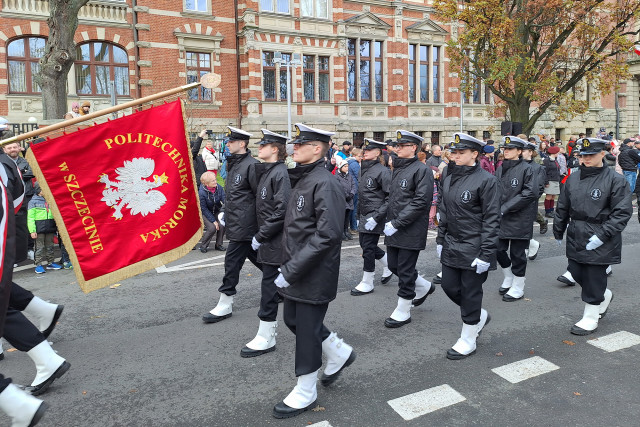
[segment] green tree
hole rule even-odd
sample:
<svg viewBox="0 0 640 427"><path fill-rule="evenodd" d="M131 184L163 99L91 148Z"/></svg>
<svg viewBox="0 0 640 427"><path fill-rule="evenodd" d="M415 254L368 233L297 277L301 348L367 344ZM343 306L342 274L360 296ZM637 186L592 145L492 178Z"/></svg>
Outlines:
<svg viewBox="0 0 640 427"><path fill-rule="evenodd" d="M553 106L557 119L566 119L588 110L588 101L575 99L574 92L586 80L596 91L606 94L615 89L621 81L629 77L626 59L640 30L637 25L640 14L640 0L435 0L435 8L440 16L460 26L458 34L450 40L448 51L453 69L458 71L463 82L462 88L466 93L480 79L498 99L498 108L508 113L511 120L523 123L523 132L530 134L537 120Z"/></svg>
<svg viewBox="0 0 640 427"><path fill-rule="evenodd" d="M47 21L49 28L49 36L46 43L44 56L40 60L40 72L34 77L42 89L43 111L44 119L61 119L67 111L67 75L76 58L75 44L73 39L78 25L78 13L81 7L86 4L89 0L49 0L50 15Z"/></svg>

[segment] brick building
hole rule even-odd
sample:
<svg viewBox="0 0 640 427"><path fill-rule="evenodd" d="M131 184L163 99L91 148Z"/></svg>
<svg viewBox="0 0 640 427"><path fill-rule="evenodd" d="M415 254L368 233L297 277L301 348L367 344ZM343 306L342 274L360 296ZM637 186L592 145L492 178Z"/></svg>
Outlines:
<svg viewBox="0 0 640 427"><path fill-rule="evenodd" d="M480 83L461 110L458 74L451 70L445 44L449 37L457 34L458 29L438 20L433 11L432 0L242 0L101 0L89 2L81 11L76 37L77 60L68 77L69 102L90 100L95 110L110 105L110 81L114 82L119 103L197 80L206 71L222 75L221 84L212 91L201 89L192 92L188 111L190 131L196 131L206 127L220 134L229 123L257 133L262 126L286 134L289 95L293 122L299 121L336 131L338 140L349 139L358 142L365 137L390 138L397 127L412 130L435 142L447 142L453 132L463 129L477 136L498 136L501 120L490 117L488 107L494 99ZM47 36L48 0L0 0L0 114L13 122L26 122L29 117L41 118L42 103L33 76ZM585 85L575 94L590 100L590 111L569 122L553 121L548 113L539 121L535 131L562 138L580 132L595 133L601 126L614 131L616 119L614 94L601 98ZM640 60L631 64L635 78L623 84L619 93L619 121L621 136L638 132Z"/></svg>

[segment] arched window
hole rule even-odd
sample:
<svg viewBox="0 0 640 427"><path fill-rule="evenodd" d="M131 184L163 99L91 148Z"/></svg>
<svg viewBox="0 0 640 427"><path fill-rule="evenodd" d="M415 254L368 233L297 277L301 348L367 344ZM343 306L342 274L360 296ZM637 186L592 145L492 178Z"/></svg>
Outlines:
<svg viewBox="0 0 640 427"><path fill-rule="evenodd" d="M89 42L77 46L76 51L76 60L75 65L77 94L82 95L105 96L110 95L110 81L114 81L117 96L127 96L130 94L129 85L129 78L128 57L126 51L122 48L112 44L103 42Z"/></svg>
<svg viewBox="0 0 640 427"><path fill-rule="evenodd" d="M39 72L40 68L39 60L44 54L44 48L46 43L46 39L41 37L23 37L10 41L7 48L9 83L9 93L34 94L39 94L42 90L33 78Z"/></svg>

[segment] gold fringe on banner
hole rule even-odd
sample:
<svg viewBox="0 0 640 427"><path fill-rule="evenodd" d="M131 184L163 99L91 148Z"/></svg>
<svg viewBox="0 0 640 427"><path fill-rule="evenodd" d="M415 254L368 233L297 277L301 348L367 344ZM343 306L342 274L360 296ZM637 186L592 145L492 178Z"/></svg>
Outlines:
<svg viewBox="0 0 640 427"><path fill-rule="evenodd" d="M203 223L198 194L196 194L197 205L201 226L197 232L184 244L179 247L159 255L149 258L107 274L90 280L85 280L81 270L79 262L60 212L43 174L38 165L32 150L29 150L26 157L50 206L60 234L74 267L74 271L80 287L86 293L109 286L119 281L124 280L172 262L188 254L199 241L203 234ZM186 127L185 100L180 99L187 144L190 143ZM194 182L194 191L197 191L197 186L191 153L188 155L192 178Z"/></svg>

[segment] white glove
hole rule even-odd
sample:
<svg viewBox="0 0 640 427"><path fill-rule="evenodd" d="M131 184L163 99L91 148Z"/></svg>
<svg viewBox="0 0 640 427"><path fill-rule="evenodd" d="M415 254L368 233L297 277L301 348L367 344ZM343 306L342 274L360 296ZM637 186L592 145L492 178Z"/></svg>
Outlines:
<svg viewBox="0 0 640 427"><path fill-rule="evenodd" d="M393 226L391 222L387 222L385 225L384 230L384 234L387 236L391 236L397 232L398 230Z"/></svg>
<svg viewBox="0 0 640 427"><path fill-rule="evenodd" d="M374 229L377 225L377 222L371 217L367 219L367 221L364 226L365 230L370 231Z"/></svg>
<svg viewBox="0 0 640 427"><path fill-rule="evenodd" d="M603 245L603 243L594 233L594 235L590 237L589 241L586 246L586 250L594 250Z"/></svg>
<svg viewBox="0 0 640 427"><path fill-rule="evenodd" d="M561 247L562 245L562 239L556 239L556 240L558 247Z"/></svg>
<svg viewBox="0 0 640 427"><path fill-rule="evenodd" d="M436 248L438 258L440 259L441 258L442 248L443 250L443 245L439 245L439 243Z"/></svg>
<svg viewBox="0 0 640 427"><path fill-rule="evenodd" d="M276 279L275 278L274 282L278 288L285 288L290 286L290 285L286 280L282 274L281 272Z"/></svg>
<svg viewBox="0 0 640 427"><path fill-rule="evenodd" d="M254 236L252 239L251 246L254 251L257 251L261 245L261 243L257 241L256 237Z"/></svg>
<svg viewBox="0 0 640 427"><path fill-rule="evenodd" d="M488 271L489 267L490 267L490 263L481 260L477 258L475 258L471 265L472 267L476 267L476 272L477 274L481 274L487 271Z"/></svg>
<svg viewBox="0 0 640 427"><path fill-rule="evenodd" d="M224 212L223 212L218 215L218 219L219 223L223 226L225 226L224 216Z"/></svg>
<svg viewBox="0 0 640 427"><path fill-rule="evenodd" d="M439 224L440 220L440 214L438 211L436 214L436 219L438 222Z"/></svg>

